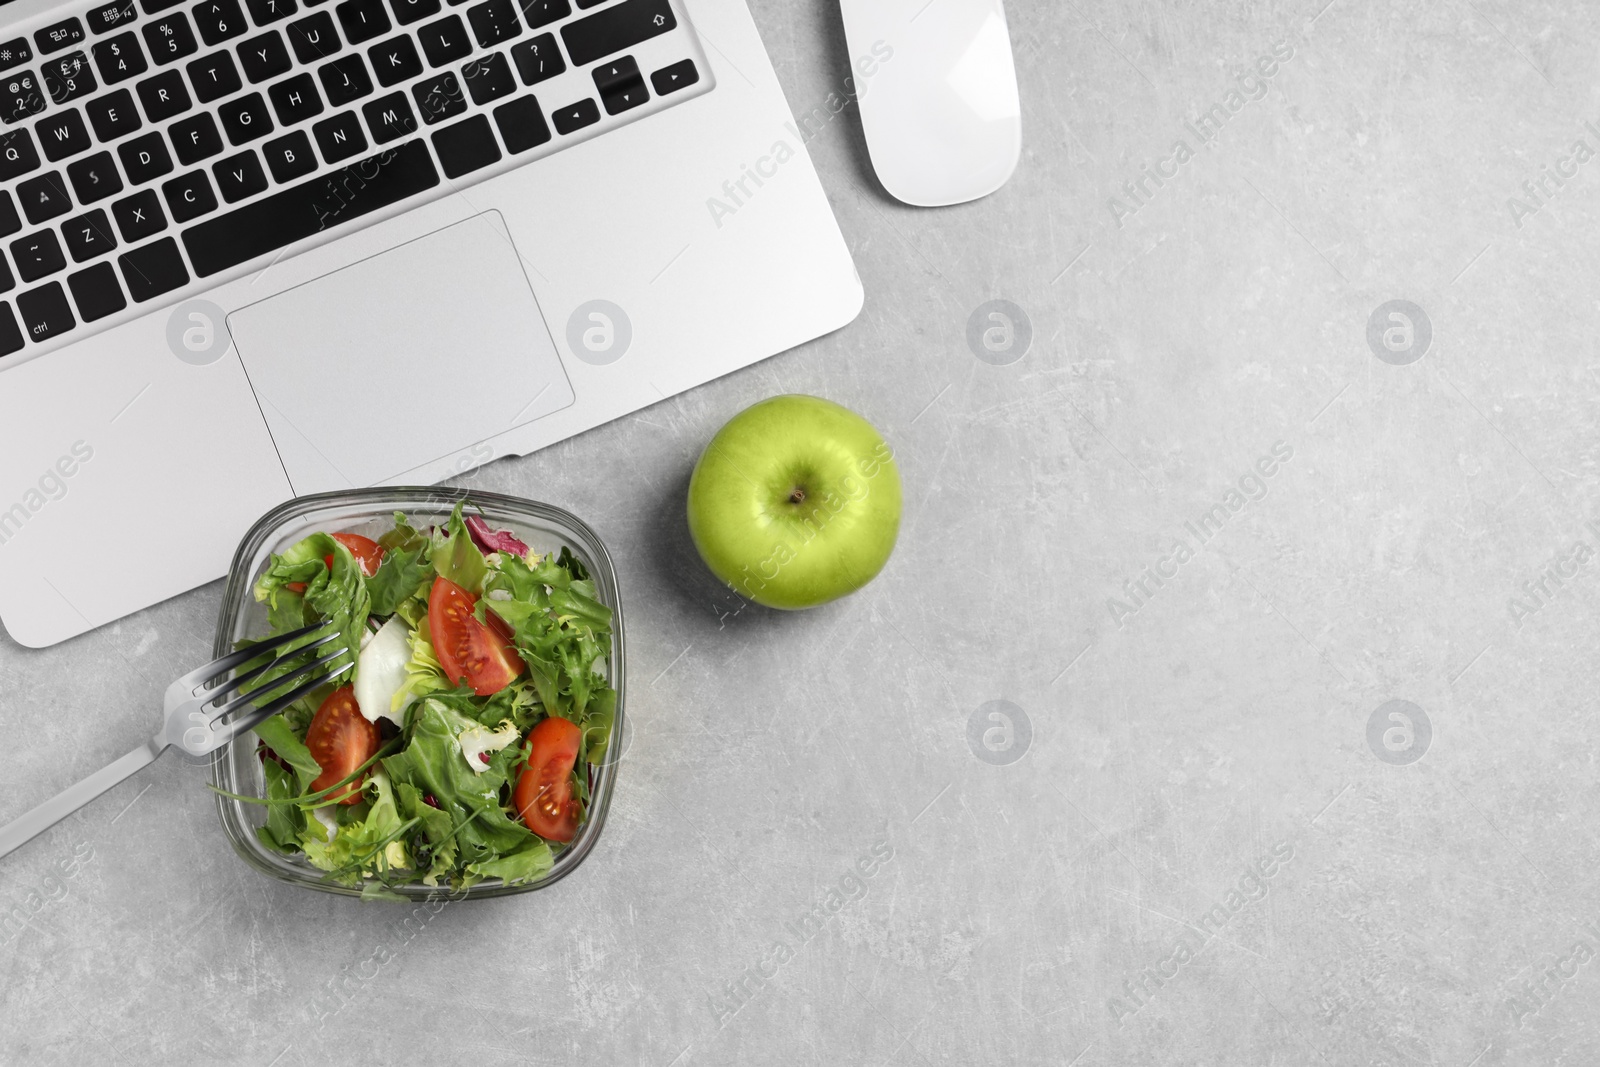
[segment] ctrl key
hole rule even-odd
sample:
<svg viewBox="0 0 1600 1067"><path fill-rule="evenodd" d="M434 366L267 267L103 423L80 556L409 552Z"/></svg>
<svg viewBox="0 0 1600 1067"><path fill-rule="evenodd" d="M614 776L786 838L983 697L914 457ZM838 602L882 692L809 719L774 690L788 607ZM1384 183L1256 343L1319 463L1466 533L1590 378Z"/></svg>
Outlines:
<svg viewBox="0 0 1600 1067"><path fill-rule="evenodd" d="M17 295L17 306L20 313L23 332L35 342L42 342L73 329L76 323L66 295L59 282L51 282L43 286Z"/></svg>

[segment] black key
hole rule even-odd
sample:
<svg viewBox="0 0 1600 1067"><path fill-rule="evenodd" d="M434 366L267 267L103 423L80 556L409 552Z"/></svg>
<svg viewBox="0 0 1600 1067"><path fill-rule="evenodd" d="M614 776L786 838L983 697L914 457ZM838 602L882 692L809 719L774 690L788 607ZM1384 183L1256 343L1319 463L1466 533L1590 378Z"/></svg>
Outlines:
<svg viewBox="0 0 1600 1067"><path fill-rule="evenodd" d="M36 125L36 131L45 155L50 161L56 161L89 148L91 143L89 135L80 113L73 109L50 116Z"/></svg>
<svg viewBox="0 0 1600 1067"><path fill-rule="evenodd" d="M664 96L695 84L699 81L698 72L692 60L686 59L654 72L651 76L651 83L658 96Z"/></svg>
<svg viewBox="0 0 1600 1067"><path fill-rule="evenodd" d="M285 189L186 230L182 237L197 275L205 277L273 251L338 224L344 223L437 186L440 180L424 143L418 138L382 153Z"/></svg>
<svg viewBox="0 0 1600 1067"><path fill-rule="evenodd" d="M19 37L0 44L0 70L7 70L30 61L34 55L31 44L25 38Z"/></svg>
<svg viewBox="0 0 1600 1067"><path fill-rule="evenodd" d="M173 220L179 223L188 221L217 207L217 201L204 171L197 170L164 183L162 190Z"/></svg>
<svg viewBox="0 0 1600 1067"><path fill-rule="evenodd" d="M431 137L445 175L451 179L498 162L502 157L487 116L480 114L433 132Z"/></svg>
<svg viewBox="0 0 1600 1067"><path fill-rule="evenodd" d="M152 15L170 8L183 1L181 0L140 0L140 6L146 15Z"/></svg>
<svg viewBox="0 0 1600 1067"><path fill-rule="evenodd" d="M289 54L278 31L270 31L239 44L237 49L241 66L250 82L257 83L287 72L292 65Z"/></svg>
<svg viewBox="0 0 1600 1067"><path fill-rule="evenodd" d="M479 45L484 48L489 48L517 36L522 30L516 16L512 0L487 0L467 10L467 17Z"/></svg>
<svg viewBox="0 0 1600 1067"><path fill-rule="evenodd" d="M66 265L65 257L53 231L46 229L11 242L10 251L22 281L31 282L64 269Z"/></svg>
<svg viewBox="0 0 1600 1067"><path fill-rule="evenodd" d="M264 26L294 14L297 9L296 0L246 0L252 18L258 26Z"/></svg>
<svg viewBox="0 0 1600 1067"><path fill-rule="evenodd" d="M500 53L491 53L470 62L463 67L463 80L474 103L482 105L514 93L517 87L509 65L504 55Z"/></svg>
<svg viewBox="0 0 1600 1067"><path fill-rule="evenodd" d="M42 342L74 328L76 323L64 292L59 282L51 282L39 288L21 293L17 296L17 309L20 315L24 332L36 342Z"/></svg>
<svg viewBox="0 0 1600 1067"><path fill-rule="evenodd" d="M494 109L493 115L508 151L516 154L548 142L552 137L538 103L533 96L526 96Z"/></svg>
<svg viewBox="0 0 1600 1067"><path fill-rule="evenodd" d="M72 188L80 203L88 204L121 192L123 188L123 183L110 152L99 152L67 165L67 172Z"/></svg>
<svg viewBox="0 0 1600 1067"><path fill-rule="evenodd" d="M98 87L86 54L81 51L75 51L59 58L47 61L42 65L41 70L44 85L52 100L59 105L78 99L95 91Z"/></svg>
<svg viewBox="0 0 1600 1067"><path fill-rule="evenodd" d="M391 27L390 20L380 0L347 0L335 7L335 12L343 29L346 40L352 45L359 45L388 32Z"/></svg>
<svg viewBox="0 0 1600 1067"><path fill-rule="evenodd" d="M188 90L179 71L172 69L160 73L139 83L136 89L149 121L158 123L187 111L192 105Z"/></svg>
<svg viewBox="0 0 1600 1067"><path fill-rule="evenodd" d="M187 284L190 278L176 243L172 238L164 238L152 244L123 254L117 258L130 293L135 302L143 302Z"/></svg>
<svg viewBox="0 0 1600 1067"><path fill-rule="evenodd" d="M599 109L593 100L587 99L553 112L552 121L557 131L565 135L598 122L600 117Z"/></svg>
<svg viewBox="0 0 1600 1067"><path fill-rule="evenodd" d="M430 125L466 111L466 102L455 74L448 71L413 85L412 90L424 122Z"/></svg>
<svg viewBox="0 0 1600 1067"><path fill-rule="evenodd" d="M416 77L423 72L422 61L411 38L407 36L401 36L374 46L367 54L379 84L386 87Z"/></svg>
<svg viewBox="0 0 1600 1067"><path fill-rule="evenodd" d="M180 164L189 165L220 152L223 146L216 126L210 114L202 112L173 124L168 131Z"/></svg>
<svg viewBox="0 0 1600 1067"><path fill-rule="evenodd" d="M431 66L439 67L471 54L472 46L463 23L458 15L451 15L420 28L416 33Z"/></svg>
<svg viewBox="0 0 1600 1067"><path fill-rule="evenodd" d="M312 129L325 160L331 165L366 151L368 145L359 121L354 112L344 112L314 125Z"/></svg>
<svg viewBox="0 0 1600 1067"><path fill-rule="evenodd" d="M236 0L206 0L191 9L191 15L205 44L214 46L246 32L248 25Z"/></svg>
<svg viewBox="0 0 1600 1067"><path fill-rule="evenodd" d="M91 50L102 80L108 86L145 72L148 65L135 33L129 31L95 43Z"/></svg>
<svg viewBox="0 0 1600 1067"><path fill-rule="evenodd" d="M582 67L611 54L630 49L644 41L674 29L677 24L668 0L625 0L618 4L570 23L561 29L561 35L573 64Z"/></svg>
<svg viewBox="0 0 1600 1067"><path fill-rule="evenodd" d="M331 18L326 11L314 13L289 25L287 31L290 44L298 60L304 64L311 64L330 57L337 53L342 46Z"/></svg>
<svg viewBox="0 0 1600 1067"><path fill-rule="evenodd" d="M127 306L127 301L122 291L114 269L110 262L98 264L68 276L67 281L83 321L90 322L118 312Z"/></svg>
<svg viewBox="0 0 1600 1067"><path fill-rule="evenodd" d="M14 201L9 192L0 191L0 236L7 236L20 230L22 223Z"/></svg>
<svg viewBox="0 0 1600 1067"><path fill-rule="evenodd" d="M0 292L8 292L15 287L17 283L8 264L5 263L4 258L0 256ZM6 308L7 315L9 315L9 306L0 303L0 307ZM17 339L20 348L20 333ZM13 323L11 328L15 328Z"/></svg>
<svg viewBox="0 0 1600 1067"><path fill-rule="evenodd" d="M525 85L532 85L565 72L566 67L554 36L547 33L512 46L510 53L518 68L519 73Z"/></svg>
<svg viewBox="0 0 1600 1067"><path fill-rule="evenodd" d="M523 18L530 28L538 28L560 20L571 14L572 10L567 0L519 0Z"/></svg>
<svg viewBox="0 0 1600 1067"><path fill-rule="evenodd" d="M25 128L0 133L0 181L8 181L36 169L41 163L31 136Z"/></svg>
<svg viewBox="0 0 1600 1067"><path fill-rule="evenodd" d="M142 26L142 33L152 58L157 65L164 65L194 53L198 46L187 18L180 12L175 12L155 22Z"/></svg>
<svg viewBox="0 0 1600 1067"><path fill-rule="evenodd" d="M603 94L609 89L640 79L640 72L636 61L631 57L624 56L607 62L595 68L591 73L598 91Z"/></svg>
<svg viewBox="0 0 1600 1067"><path fill-rule="evenodd" d="M403 92L395 92L365 104L362 109L375 144L382 144L416 131L418 126L408 100Z"/></svg>
<svg viewBox="0 0 1600 1067"><path fill-rule="evenodd" d="M24 214L30 223L37 225L47 220L64 214L71 209L72 203L60 173L52 171L23 182L17 187L17 197Z"/></svg>
<svg viewBox="0 0 1600 1067"><path fill-rule="evenodd" d="M274 181L282 184L316 170L317 162L307 135L302 131L295 131L287 135L265 143L261 148Z"/></svg>
<svg viewBox="0 0 1600 1067"><path fill-rule="evenodd" d="M268 186L267 177L255 152L247 151L217 162L212 167L217 186L226 202L233 203L265 190Z"/></svg>
<svg viewBox="0 0 1600 1067"><path fill-rule="evenodd" d="M224 103L218 110L218 116L230 143L237 146L271 133L274 128L264 100L260 93L252 93Z"/></svg>
<svg viewBox="0 0 1600 1067"><path fill-rule="evenodd" d="M89 30L96 35L105 33L136 20L137 16L136 6L132 0L115 0L117 1L91 10L86 17Z"/></svg>
<svg viewBox="0 0 1600 1067"><path fill-rule="evenodd" d="M577 6L581 9L587 9L597 6L606 0L576 0Z"/></svg>
<svg viewBox="0 0 1600 1067"><path fill-rule="evenodd" d="M114 202L110 208L125 242L135 243L166 228L167 222L155 190L143 189L126 198Z"/></svg>
<svg viewBox="0 0 1600 1067"><path fill-rule="evenodd" d="M321 67L318 72L329 107L338 107L367 95L373 91L373 83L359 54L351 54Z"/></svg>
<svg viewBox="0 0 1600 1067"><path fill-rule="evenodd" d="M441 10L440 0L390 0L396 22L403 27L435 14Z"/></svg>
<svg viewBox="0 0 1600 1067"><path fill-rule="evenodd" d="M46 105L46 100L33 73L29 71L21 71L7 77L0 86L0 118L8 124L43 111Z"/></svg>
<svg viewBox="0 0 1600 1067"><path fill-rule="evenodd" d="M608 114L615 115L641 105L650 98L642 77L637 77L632 80L615 85L603 92L601 98Z"/></svg>
<svg viewBox="0 0 1600 1067"><path fill-rule="evenodd" d="M173 168L172 160L162 136L159 132L153 132L125 143L118 148L118 154L130 183L138 185L147 183L170 172Z"/></svg>
<svg viewBox="0 0 1600 1067"><path fill-rule="evenodd" d="M110 222L103 210L97 209L67 220L61 224L62 236L74 262L82 263L115 249L117 243L112 231Z"/></svg>
<svg viewBox="0 0 1600 1067"><path fill-rule="evenodd" d="M230 54L226 52L218 52L193 61L186 67L197 98L202 103L207 103L237 91L242 85L239 73Z"/></svg>
<svg viewBox="0 0 1600 1067"><path fill-rule="evenodd" d="M11 354L21 349L25 344L21 329L9 304L0 302L0 356ZM8 280L10 275L9 268L5 272ZM6 286L7 289L11 288L12 283Z"/></svg>
<svg viewBox="0 0 1600 1067"><path fill-rule="evenodd" d="M96 136L102 142L109 142L137 131L143 125L131 94L125 88L90 101L85 107Z"/></svg>
<svg viewBox="0 0 1600 1067"><path fill-rule="evenodd" d="M34 40L41 55L47 55L84 41L86 35L78 18L69 18L35 32Z"/></svg>
<svg viewBox="0 0 1600 1067"><path fill-rule="evenodd" d="M324 110L322 101L317 92L314 76L309 72L303 72L271 87L268 93L281 125L290 126L319 114Z"/></svg>

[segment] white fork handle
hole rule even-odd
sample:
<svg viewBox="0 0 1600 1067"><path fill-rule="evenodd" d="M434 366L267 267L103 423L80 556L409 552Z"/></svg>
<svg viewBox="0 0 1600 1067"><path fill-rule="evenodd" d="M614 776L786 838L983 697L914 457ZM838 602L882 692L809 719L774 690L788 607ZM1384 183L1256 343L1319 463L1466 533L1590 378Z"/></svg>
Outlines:
<svg viewBox="0 0 1600 1067"><path fill-rule="evenodd" d="M147 742L6 825L0 827L0 858L8 854L154 761L166 747L159 737Z"/></svg>

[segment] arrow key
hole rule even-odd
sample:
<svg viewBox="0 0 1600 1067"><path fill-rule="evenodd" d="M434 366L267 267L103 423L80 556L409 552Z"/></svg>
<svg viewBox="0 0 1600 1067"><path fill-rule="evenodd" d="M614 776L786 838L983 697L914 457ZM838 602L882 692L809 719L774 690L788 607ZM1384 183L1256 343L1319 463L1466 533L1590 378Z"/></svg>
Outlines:
<svg viewBox="0 0 1600 1067"><path fill-rule="evenodd" d="M696 84L699 79L698 72L692 60L686 59L654 72L651 76L651 83L658 96L664 96Z"/></svg>

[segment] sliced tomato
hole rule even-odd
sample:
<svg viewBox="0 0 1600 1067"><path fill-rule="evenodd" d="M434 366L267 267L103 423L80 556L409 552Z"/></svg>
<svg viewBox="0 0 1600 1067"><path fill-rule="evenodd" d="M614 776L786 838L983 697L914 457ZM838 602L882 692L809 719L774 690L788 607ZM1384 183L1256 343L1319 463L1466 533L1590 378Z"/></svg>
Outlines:
<svg viewBox="0 0 1600 1067"><path fill-rule="evenodd" d="M362 716L351 686L343 686L328 696L315 714L307 732L306 746L323 772L311 783L312 792L328 789L353 773L377 751L380 741L378 727ZM339 803L347 805L360 801L363 779L352 782L327 799L337 798Z"/></svg>
<svg viewBox="0 0 1600 1067"><path fill-rule="evenodd" d="M371 539L361 535L341 532L330 536L343 545L352 553L366 578L375 575L385 550L381 545ZM290 591L303 594L308 586L304 582L289 582L284 585ZM324 557L325 566L331 571L334 557L330 554Z"/></svg>
<svg viewBox="0 0 1600 1067"><path fill-rule="evenodd" d="M572 794L571 775L580 748L581 732L570 720L552 716L540 722L530 731L531 753L514 789L513 802L523 822L537 835L550 841L569 842L576 833L582 813L579 800Z"/></svg>
<svg viewBox="0 0 1600 1067"><path fill-rule="evenodd" d="M490 695L503 689L526 668L507 636L478 621L474 614L477 597L442 577L437 577L430 593L428 614L430 634L436 655L447 678L457 685L464 679L480 697Z"/></svg>

